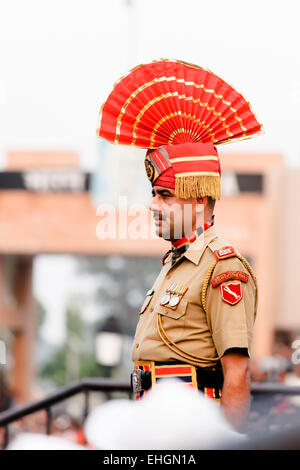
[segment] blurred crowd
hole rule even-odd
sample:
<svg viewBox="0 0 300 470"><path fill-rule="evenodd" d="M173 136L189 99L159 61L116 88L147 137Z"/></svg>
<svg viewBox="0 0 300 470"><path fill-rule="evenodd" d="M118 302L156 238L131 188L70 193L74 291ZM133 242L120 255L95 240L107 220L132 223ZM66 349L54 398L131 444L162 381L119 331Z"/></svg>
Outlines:
<svg viewBox="0 0 300 470"><path fill-rule="evenodd" d="M269 384L278 383L283 385L300 387L300 364L296 360L294 345L298 337L288 332L282 331L276 333L273 348L272 354L255 361L252 359L251 368L251 379L252 383L264 383ZM249 433L255 433L258 429L263 430L274 430L285 429L299 425L300 419L300 395L286 395L282 393L262 394L253 395L251 405L249 416Z"/></svg>
<svg viewBox="0 0 300 470"><path fill-rule="evenodd" d="M78 419L76 419L66 412L60 413L58 415L51 418L50 429L51 436L61 438L65 441L72 443L81 445L85 444L85 440L82 425ZM9 425L9 441L13 440L22 433L31 433L46 436L47 432L47 419L46 410L41 410L16 421ZM0 427L0 442L3 443L5 438L4 435L5 429Z"/></svg>
<svg viewBox="0 0 300 470"><path fill-rule="evenodd" d="M300 395L286 395L282 393L253 393L251 397L247 434L250 437L258 432L273 431L290 428L300 423ZM300 387L300 364L296 364L293 346L297 338L286 332L276 334L272 354L261 359L251 361L251 384L280 384ZM51 418L51 435L77 445L86 445L86 439L83 429L83 420L71 415L66 407L62 405L53 414ZM34 413L20 420L16 421L9 426L10 440L23 432L46 435L47 419L46 410ZM15 404L2 378L2 386L0 392L0 411L4 411ZM0 442L4 442L4 429L0 427ZM117 404L117 400L112 401Z"/></svg>
<svg viewBox="0 0 300 470"><path fill-rule="evenodd" d="M74 428L72 433L58 422L53 426L51 436L45 436L45 432L40 433L43 426L41 414L37 415L34 429L29 432L22 432L15 434L8 445L7 450L36 449L71 448L108 450L127 449L218 449L225 448L230 445L237 445L245 440L246 436L235 431L222 413L219 403L192 388L188 387L181 381L172 379L162 383L158 386L153 388L142 400L138 401L125 398L118 398L102 403L91 410L84 422L82 428ZM141 433L141 421L143 424Z"/></svg>

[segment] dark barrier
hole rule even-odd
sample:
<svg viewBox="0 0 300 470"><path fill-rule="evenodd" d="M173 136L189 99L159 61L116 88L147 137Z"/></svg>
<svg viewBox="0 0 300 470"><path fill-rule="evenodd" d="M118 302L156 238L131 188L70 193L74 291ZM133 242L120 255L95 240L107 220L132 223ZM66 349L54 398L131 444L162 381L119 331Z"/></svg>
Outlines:
<svg viewBox="0 0 300 470"><path fill-rule="evenodd" d="M58 389L39 400L22 405L17 406L0 413L0 428L4 428L4 436L2 448L6 447L9 441L9 425L14 422L40 410L45 410L46 416L46 427L45 432L51 435L52 407L57 404L69 398L82 393L84 394L84 408L82 414L82 424L89 413L89 393L93 391L108 393L121 392L132 398L130 384L128 380L123 380L99 378L84 378L67 386ZM294 425L289 421L289 427L285 429L283 434L282 430L276 429L272 431L272 421L267 421L264 426L260 426L254 430L253 435L249 434L250 438L242 445L241 449L300 449L300 413L299 415L299 425ZM270 408L269 403L281 404L286 397L300 395L300 387L294 386L287 386L282 384L281 383L252 383L251 388L252 404L259 404L258 409L265 409L267 403ZM280 428L279 423L276 428Z"/></svg>

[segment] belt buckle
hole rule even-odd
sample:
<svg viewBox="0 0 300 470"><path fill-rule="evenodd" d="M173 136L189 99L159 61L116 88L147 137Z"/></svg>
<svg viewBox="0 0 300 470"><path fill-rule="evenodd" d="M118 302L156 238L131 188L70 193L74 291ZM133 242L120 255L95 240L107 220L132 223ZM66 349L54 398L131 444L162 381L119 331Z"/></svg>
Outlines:
<svg viewBox="0 0 300 470"><path fill-rule="evenodd" d="M137 369L133 371L131 375L131 382L132 390L135 394L136 393L143 391L142 384L142 372L144 372L140 369Z"/></svg>

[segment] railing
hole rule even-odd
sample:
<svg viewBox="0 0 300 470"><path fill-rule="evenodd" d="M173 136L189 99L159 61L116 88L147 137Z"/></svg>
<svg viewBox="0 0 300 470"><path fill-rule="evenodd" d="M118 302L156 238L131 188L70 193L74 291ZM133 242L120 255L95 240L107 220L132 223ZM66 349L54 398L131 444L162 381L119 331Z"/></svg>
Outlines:
<svg viewBox="0 0 300 470"><path fill-rule="evenodd" d="M42 399L22 405L16 406L0 413L0 428L4 426L4 440L1 447L4 448L8 445L9 439L9 424L33 413L38 411L45 410L46 412L46 434L51 434L52 407L66 399L81 393L84 393L83 423L89 412L89 393L93 391L106 392L104 393L121 392L125 392L130 399L132 395L130 384L127 380L122 380L99 378L84 378L78 381L54 391Z"/></svg>
<svg viewBox="0 0 300 470"><path fill-rule="evenodd" d="M84 393L84 406L82 423L84 422L89 413L89 396L90 392L95 391L108 393L117 392L124 392L130 399L133 396L131 390L129 380L123 380L99 378L84 378L78 381L54 391L42 399L22 405L17 406L0 413L0 428L4 428L4 439L2 444L2 448L7 447L9 440L9 425L15 421L23 418L37 411L45 410L46 414L46 434L51 434L52 408L55 405L77 394ZM254 398L260 396L268 397L277 394L285 396L300 395L300 386L288 386L281 384L263 382L265 383L252 383L251 388L251 394Z"/></svg>
<svg viewBox="0 0 300 470"><path fill-rule="evenodd" d="M295 386L285 385L280 383L266 382L253 382L251 385L251 394L255 396L260 395L270 395L277 394L290 395L288 396L295 395L300 395L300 386Z"/></svg>

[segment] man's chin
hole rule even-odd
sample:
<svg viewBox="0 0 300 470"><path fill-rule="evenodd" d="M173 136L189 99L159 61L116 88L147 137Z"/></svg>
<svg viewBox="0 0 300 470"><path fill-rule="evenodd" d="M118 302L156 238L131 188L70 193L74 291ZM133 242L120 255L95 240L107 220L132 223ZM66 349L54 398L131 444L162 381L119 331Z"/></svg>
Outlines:
<svg viewBox="0 0 300 470"><path fill-rule="evenodd" d="M171 241L172 239L170 235L170 233L168 230L167 232L163 230L164 229L160 226L157 226L155 230L156 235L161 238L162 238L167 241Z"/></svg>

